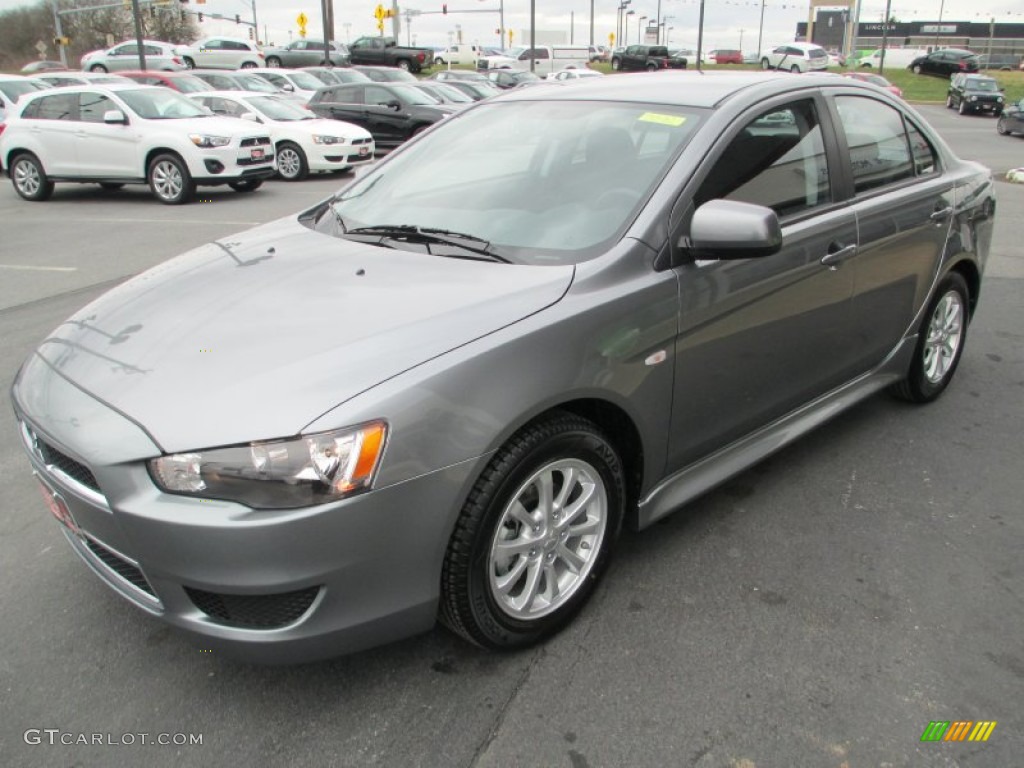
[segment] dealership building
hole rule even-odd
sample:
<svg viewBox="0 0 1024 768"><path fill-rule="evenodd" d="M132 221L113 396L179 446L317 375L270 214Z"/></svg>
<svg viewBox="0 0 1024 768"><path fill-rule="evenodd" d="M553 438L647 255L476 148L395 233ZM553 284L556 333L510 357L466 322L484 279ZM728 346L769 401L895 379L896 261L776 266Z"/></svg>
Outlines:
<svg viewBox="0 0 1024 768"><path fill-rule="evenodd" d="M812 41L828 50L839 51L882 48L884 38L887 47L936 48L964 48L980 54L996 54L1024 56L1024 23L950 21L876 22L862 22L857 25L856 33L847 49L846 36L852 32L853 25L848 24L848 12L844 10L817 10L812 27ZM806 41L808 22L799 22L796 31L796 41Z"/></svg>

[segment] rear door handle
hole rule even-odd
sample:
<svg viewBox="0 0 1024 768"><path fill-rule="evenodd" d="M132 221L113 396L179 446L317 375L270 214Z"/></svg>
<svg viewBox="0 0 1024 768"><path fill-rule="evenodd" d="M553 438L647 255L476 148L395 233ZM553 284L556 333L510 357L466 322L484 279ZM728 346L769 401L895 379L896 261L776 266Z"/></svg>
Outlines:
<svg viewBox="0 0 1024 768"><path fill-rule="evenodd" d="M834 242L829 245L828 253L820 259L820 263L834 270L843 262L855 256L858 250L856 245L843 246L839 243Z"/></svg>

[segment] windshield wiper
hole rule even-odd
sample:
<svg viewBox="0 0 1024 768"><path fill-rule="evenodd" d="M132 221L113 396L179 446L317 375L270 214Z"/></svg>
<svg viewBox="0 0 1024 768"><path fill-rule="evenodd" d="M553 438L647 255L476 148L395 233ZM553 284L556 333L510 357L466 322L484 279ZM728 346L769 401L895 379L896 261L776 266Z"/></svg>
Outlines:
<svg viewBox="0 0 1024 768"><path fill-rule="evenodd" d="M415 225L376 225L345 230L347 235L379 236L386 239L416 241L426 244L429 252L429 244L443 244L460 248L469 252L484 255L493 260L505 263L512 262L494 252L488 240L472 235L443 229L422 227ZM471 245L477 242L481 245Z"/></svg>

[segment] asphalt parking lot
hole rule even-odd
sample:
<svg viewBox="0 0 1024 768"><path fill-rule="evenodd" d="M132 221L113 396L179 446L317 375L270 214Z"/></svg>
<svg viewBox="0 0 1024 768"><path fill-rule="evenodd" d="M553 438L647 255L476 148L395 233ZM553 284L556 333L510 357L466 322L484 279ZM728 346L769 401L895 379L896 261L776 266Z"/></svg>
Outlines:
<svg viewBox="0 0 1024 768"><path fill-rule="evenodd" d="M443 630L339 660L291 668L253 667L205 652L112 594L72 553L39 498L18 442L11 408L0 403L0 597L0 765L151 766L682 766L709 767L1016 766L1024 753L1024 449L1024 217L1024 186L1000 183L996 231L981 302L956 379L943 398L927 408L912 407L880 394L642 534L625 534L606 580L574 625L542 647L509 656L472 649ZM202 202L178 209L158 205L143 186L109 194L88 186L61 185L48 203L25 204L4 179L0 185L0 384L5 397L20 362L48 331L111 285L186 249L301 209L334 191L342 180L320 177L298 184L269 183L250 196L219 189L200 191ZM1000 173L1024 164L1024 139L997 137L991 118L964 118L938 106L921 109L961 156L978 159ZM930 721L997 721L987 743L926 743L920 739Z"/></svg>

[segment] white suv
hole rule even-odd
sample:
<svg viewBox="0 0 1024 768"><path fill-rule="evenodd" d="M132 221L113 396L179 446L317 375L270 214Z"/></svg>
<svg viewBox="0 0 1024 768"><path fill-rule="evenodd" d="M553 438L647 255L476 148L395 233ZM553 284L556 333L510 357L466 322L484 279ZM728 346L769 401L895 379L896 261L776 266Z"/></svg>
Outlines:
<svg viewBox="0 0 1024 768"><path fill-rule="evenodd" d="M198 68L237 69L260 67L266 66L264 54L254 42L231 37L215 36L202 39L190 45L177 48L188 69Z"/></svg>
<svg viewBox="0 0 1024 768"><path fill-rule="evenodd" d="M829 63L828 52L820 45L805 43L789 43L777 47L761 56L760 63L762 69L776 69L794 72L822 71L827 69Z"/></svg>
<svg viewBox="0 0 1024 768"><path fill-rule="evenodd" d="M190 202L198 185L227 185L239 192L252 192L275 173L275 155L269 132L263 127L233 118L218 117L171 89L127 83L123 85L67 87L47 90L22 98L0 137L0 157L19 195L29 201L48 200L57 181L97 183L105 189L117 189L127 184L148 184L158 200L168 205Z"/></svg>

